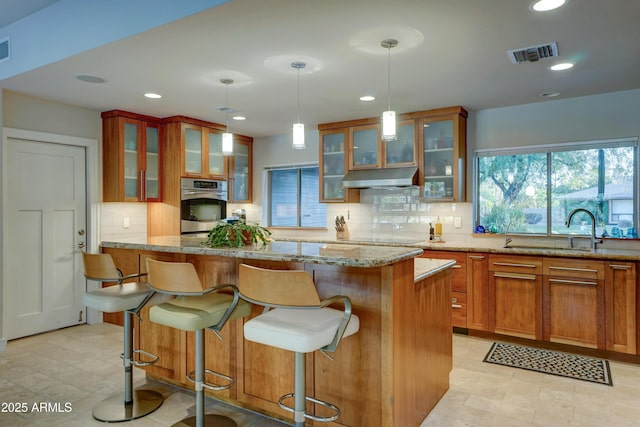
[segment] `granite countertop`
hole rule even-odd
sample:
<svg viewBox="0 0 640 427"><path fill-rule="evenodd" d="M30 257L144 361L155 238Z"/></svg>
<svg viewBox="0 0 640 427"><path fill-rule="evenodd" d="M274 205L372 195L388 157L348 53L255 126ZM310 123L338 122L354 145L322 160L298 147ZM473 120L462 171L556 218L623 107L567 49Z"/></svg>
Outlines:
<svg viewBox="0 0 640 427"><path fill-rule="evenodd" d="M188 254L221 256L225 257L282 261L287 261L355 267L380 267L420 256L423 251L419 247L395 246L382 246L295 241L279 241L275 240L266 245L251 245L239 248L208 248L202 245L204 238L172 236L154 237L144 239L128 239L120 241L102 241L101 246L107 248L117 248Z"/></svg>
<svg viewBox="0 0 640 427"><path fill-rule="evenodd" d="M414 263L414 283L418 282L437 273L452 267L452 266L456 264L456 260L428 259L430 258L415 258Z"/></svg>
<svg viewBox="0 0 640 427"><path fill-rule="evenodd" d="M476 252L502 254L566 257L575 258L610 260L640 261L640 250L634 249L627 250L618 248L612 249L600 248L592 251L587 248L571 249L562 246L556 247L532 244L528 245L515 244L508 248L504 248L504 238L490 239L482 238L470 238L463 242L456 241L452 242L434 243L427 240L417 241L400 240L402 239L379 241L355 238L348 240L294 239L301 242L316 242L336 244L360 244L370 246L382 245L396 247L406 247L419 248L425 250L435 250L461 252Z"/></svg>

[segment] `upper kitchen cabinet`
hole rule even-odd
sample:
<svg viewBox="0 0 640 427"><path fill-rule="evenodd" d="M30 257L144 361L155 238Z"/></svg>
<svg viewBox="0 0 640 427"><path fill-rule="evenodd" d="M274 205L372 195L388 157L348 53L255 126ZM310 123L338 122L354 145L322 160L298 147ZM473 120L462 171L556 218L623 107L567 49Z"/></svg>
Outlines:
<svg viewBox="0 0 640 427"><path fill-rule="evenodd" d="M182 146L182 166L181 175L185 177L211 178L214 179L226 179L227 173L227 162L225 157L222 152L222 131L203 126L187 123L182 123L181 148Z"/></svg>
<svg viewBox="0 0 640 427"><path fill-rule="evenodd" d="M347 170L349 162L348 150L346 150L348 137L348 129L343 128L335 130L321 130L319 138L319 168L320 172L319 181L321 202L352 202L357 201L359 194L357 190L349 189L345 189L342 184L342 180Z"/></svg>
<svg viewBox="0 0 640 427"><path fill-rule="evenodd" d="M234 151L233 155L229 157L229 202L234 203L252 203L252 139L243 137L239 135L234 135Z"/></svg>
<svg viewBox="0 0 640 427"><path fill-rule="evenodd" d="M381 127L380 123L349 127L349 142L350 158L349 170L380 168L411 166L417 166L416 154L417 150L415 124L415 120L400 120L397 125L397 140L385 141L381 139Z"/></svg>
<svg viewBox="0 0 640 427"><path fill-rule="evenodd" d="M417 119L420 160L420 167L423 189L423 197L428 200L439 201L465 201L466 189L464 173L466 169L466 120L468 113L461 106L443 109L412 113Z"/></svg>
<svg viewBox="0 0 640 427"><path fill-rule="evenodd" d="M160 142L160 122L155 118L117 110L113 110L101 113L103 121L103 202L160 201L162 197L161 175L162 171L162 150Z"/></svg>

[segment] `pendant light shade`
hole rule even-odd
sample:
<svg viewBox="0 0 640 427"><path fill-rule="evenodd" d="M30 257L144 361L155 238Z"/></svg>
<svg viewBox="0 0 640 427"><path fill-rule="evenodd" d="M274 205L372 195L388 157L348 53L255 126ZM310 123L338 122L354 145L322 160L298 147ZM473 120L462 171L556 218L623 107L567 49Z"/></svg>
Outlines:
<svg viewBox="0 0 640 427"><path fill-rule="evenodd" d="M226 116L226 132L222 134L222 151L223 155L228 156L233 155L233 134L229 132L228 125L228 98L229 85L235 82L231 79L221 79L220 82L226 85L226 105L227 109Z"/></svg>
<svg viewBox="0 0 640 427"><path fill-rule="evenodd" d="M394 39L386 39L381 42L381 47L388 49L388 110L383 112L382 117L382 139L386 141L397 140L396 123L396 115L395 111L391 110L391 58L390 53L392 48L398 45L398 41Z"/></svg>
<svg viewBox="0 0 640 427"><path fill-rule="evenodd" d="M228 132L226 132L222 134L222 149L223 155L230 156L228 155L233 155L233 134Z"/></svg>
<svg viewBox="0 0 640 427"><path fill-rule="evenodd" d="M303 149L306 147L305 142L305 137L304 124L300 122L300 69L304 68L306 64L302 62L293 62L290 67L297 69L297 108L298 116L297 123L293 123L293 148L298 149Z"/></svg>

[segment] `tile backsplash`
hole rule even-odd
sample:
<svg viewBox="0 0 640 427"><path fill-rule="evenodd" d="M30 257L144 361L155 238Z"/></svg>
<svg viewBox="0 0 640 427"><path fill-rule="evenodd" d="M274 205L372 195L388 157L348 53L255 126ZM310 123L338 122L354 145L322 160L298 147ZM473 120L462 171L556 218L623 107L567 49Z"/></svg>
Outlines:
<svg viewBox="0 0 640 427"><path fill-rule="evenodd" d="M147 234L147 208L145 203L102 203L100 209L100 241L108 241L112 240L117 241L129 238L146 238Z"/></svg>

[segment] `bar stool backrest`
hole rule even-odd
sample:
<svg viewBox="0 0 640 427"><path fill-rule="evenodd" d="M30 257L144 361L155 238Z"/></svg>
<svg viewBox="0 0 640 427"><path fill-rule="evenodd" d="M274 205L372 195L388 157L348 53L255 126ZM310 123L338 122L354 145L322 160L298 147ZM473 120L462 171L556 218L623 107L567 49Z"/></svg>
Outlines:
<svg viewBox="0 0 640 427"><path fill-rule="evenodd" d="M306 271L298 270L278 270L264 269L252 266L240 264L239 271L238 287L242 295L256 303L264 305L308 307L317 307L321 304L314 282L311 277Z"/></svg>
<svg viewBox="0 0 640 427"><path fill-rule="evenodd" d="M195 268L192 263L170 262L166 262L155 260L149 258L146 260L147 270L147 280L150 286L156 290L162 292L176 294L188 294L190 293L201 294L204 289Z"/></svg>
<svg viewBox="0 0 640 427"><path fill-rule="evenodd" d="M118 281L122 275L115 265L115 264L110 254L105 254L101 253L95 254L83 253L84 274L86 278L104 281Z"/></svg>

